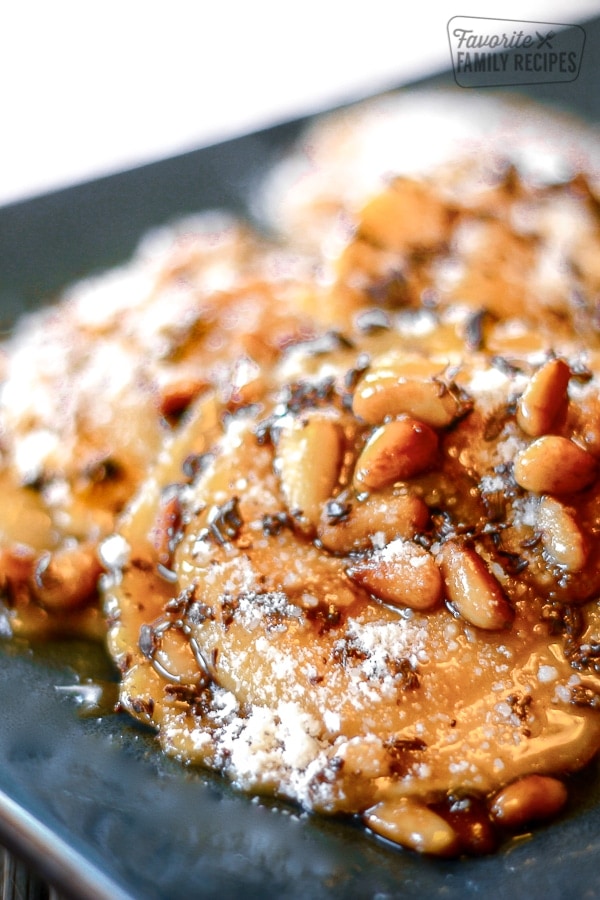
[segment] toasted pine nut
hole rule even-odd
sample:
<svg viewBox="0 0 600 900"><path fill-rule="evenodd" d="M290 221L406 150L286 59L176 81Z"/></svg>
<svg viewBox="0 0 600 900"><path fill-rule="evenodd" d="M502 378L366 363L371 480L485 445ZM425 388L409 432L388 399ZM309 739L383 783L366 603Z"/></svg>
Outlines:
<svg viewBox="0 0 600 900"><path fill-rule="evenodd" d="M349 553L353 551L372 549L374 536L385 545L398 537L409 539L424 530L429 518L429 510L422 499L412 494L387 490L368 495L365 499L352 499L337 498L332 509L326 504L322 512L317 534L322 545L328 550L335 553Z"/></svg>
<svg viewBox="0 0 600 900"><path fill-rule="evenodd" d="M567 389L571 373L568 365L564 360L556 358L548 361L535 373L520 398L517 409L517 422L524 432L533 437L539 437L550 431L564 409L568 400Z"/></svg>
<svg viewBox="0 0 600 900"><path fill-rule="evenodd" d="M310 528L316 528L319 522L322 505L331 495L338 479L343 449L341 428L334 420L315 416L305 420L295 419L283 427L278 437L275 466L281 481L281 485L289 510Z"/></svg>
<svg viewBox="0 0 600 900"><path fill-rule="evenodd" d="M587 556L587 550L583 535L571 514L559 501L549 497L542 497L539 508L538 522L542 535L543 546L546 552L555 563L570 572L580 571L584 567Z"/></svg>
<svg viewBox="0 0 600 900"><path fill-rule="evenodd" d="M555 435L545 435L536 440L516 456L514 464L514 479L524 489L538 493L561 494L577 492L587 487L595 480L597 473L597 463L592 455L567 438Z"/></svg>
<svg viewBox="0 0 600 900"><path fill-rule="evenodd" d="M556 815L563 807L567 800L567 790L564 784L557 779L547 776L532 774L517 780L506 786L494 797L490 811L493 818L499 823L511 829L520 827L534 821L547 819Z"/></svg>
<svg viewBox="0 0 600 900"><path fill-rule="evenodd" d="M49 609L66 610L85 605L95 599L98 580L102 571L102 567L98 557L96 546L90 542L73 547L43 554L38 560L32 586L35 595L41 604Z"/></svg>
<svg viewBox="0 0 600 900"><path fill-rule="evenodd" d="M354 474L354 486L357 491L366 490L377 490L395 481L408 479L431 467L436 454L438 443L437 435L428 425L406 416L382 425L372 434L362 451L357 462Z"/></svg>
<svg viewBox="0 0 600 900"><path fill-rule="evenodd" d="M397 604L417 610L425 610L433 607L440 601L442 590L442 577L438 566L434 559L426 550L411 541L396 540L380 551L376 551L366 559L357 561L348 571L349 577L386 602Z"/></svg>
<svg viewBox="0 0 600 900"><path fill-rule="evenodd" d="M508 627L514 618L514 611L506 599L499 583L489 570L481 556L473 548L461 546L451 541L444 545L440 554L441 567L448 597L462 617L472 625L485 630L499 630Z"/></svg>
<svg viewBox="0 0 600 900"><path fill-rule="evenodd" d="M404 799L383 801L365 812L363 817L366 825L375 833L396 843L421 853L439 856L455 856L459 851L459 839L457 833L446 820L424 804L412 799Z"/></svg>
<svg viewBox="0 0 600 900"><path fill-rule="evenodd" d="M418 357L403 358L399 357L385 357L375 362L359 383L353 397L353 410L356 416L371 424L380 424L388 417L394 417L404 414L411 416L435 428L447 427L464 410L461 401L440 381L445 367Z"/></svg>

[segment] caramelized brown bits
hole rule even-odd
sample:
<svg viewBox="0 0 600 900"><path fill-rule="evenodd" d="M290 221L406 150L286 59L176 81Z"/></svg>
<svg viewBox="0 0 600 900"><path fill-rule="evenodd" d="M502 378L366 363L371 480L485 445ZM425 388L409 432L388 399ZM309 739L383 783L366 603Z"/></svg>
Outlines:
<svg viewBox="0 0 600 900"><path fill-rule="evenodd" d="M440 553L441 567L448 598L460 615L470 624L482 629L491 631L500 630L509 626L514 618L514 612L507 600L499 583L475 549L450 541L444 545Z"/></svg>
<svg viewBox="0 0 600 900"><path fill-rule="evenodd" d="M503 403L486 416L483 434L483 440L488 443L494 441L499 437L513 415L515 411L513 403Z"/></svg>
<svg viewBox="0 0 600 900"><path fill-rule="evenodd" d="M600 692L594 688L586 686L582 684L572 685L570 692L570 698L569 702L575 706L586 708L591 710L600 711Z"/></svg>
<svg viewBox="0 0 600 900"><path fill-rule="evenodd" d="M437 453L438 441L436 434L428 425L406 416L384 424L373 432L362 451L356 464L354 475L354 486L357 491L366 490L377 490L396 481L409 479L431 467Z"/></svg>
<svg viewBox="0 0 600 900"><path fill-rule="evenodd" d="M564 412L568 401L567 391L571 373L570 369L566 362L559 358L554 358L545 363L532 377L524 391L517 405L517 421L524 432L533 437L539 437L549 432Z"/></svg>
<svg viewBox="0 0 600 900"><path fill-rule="evenodd" d="M503 788L493 799L490 810L492 818L499 824L510 829L518 829L530 823L551 818L558 814L567 801L567 790L564 783L555 778L536 774L532 774L519 779Z"/></svg>
<svg viewBox="0 0 600 900"><path fill-rule="evenodd" d="M536 493L561 494L576 493L590 486L597 476L597 463L592 455L569 439L558 435L546 435L539 438L517 454L514 464L514 479L522 488Z"/></svg>
<svg viewBox="0 0 600 900"><path fill-rule="evenodd" d="M159 398L159 411L164 418L171 422L175 422L185 412L196 397L209 386L207 382L202 380L188 379L184 379L167 385L163 388Z"/></svg>
<svg viewBox="0 0 600 900"><path fill-rule="evenodd" d="M237 537L243 524L239 509L239 498L235 496L221 504L215 505L211 507L208 513L207 520L208 526L205 534L221 546Z"/></svg>

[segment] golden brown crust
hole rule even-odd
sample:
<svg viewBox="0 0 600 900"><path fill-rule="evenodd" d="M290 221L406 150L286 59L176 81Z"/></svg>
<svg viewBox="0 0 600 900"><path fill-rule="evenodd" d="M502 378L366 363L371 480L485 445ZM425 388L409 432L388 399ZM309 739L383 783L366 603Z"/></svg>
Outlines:
<svg viewBox="0 0 600 900"><path fill-rule="evenodd" d="M595 561L600 545L591 524L598 506L599 491L533 492L514 481L511 458L536 444L517 424L515 406L537 366L515 356L509 374L466 345L453 392L461 398L460 416L431 427L440 443L424 470L365 490L355 471L368 468L374 434L382 427L354 414L352 401L389 346L390 331L372 337L358 336L318 359L322 374L274 388L260 403L232 418L211 448L206 468L191 484L182 483L175 464L165 482L177 482L178 523L167 573L160 565L153 535L163 517L159 486L152 480L141 517L135 511L120 529L129 559L106 589L112 620L110 644L123 672L122 705L158 728L162 746L177 757L218 767L244 789L276 791L315 809L361 813L382 804L368 819L381 824L382 811L410 795L429 805L459 791L481 798L532 772L564 773L585 763L596 752L600 723L590 698L600 688L592 661L580 664L599 624L596 603L586 603L600 588ZM571 435L580 399L598 391L594 380L574 389L558 438ZM330 447L332 428L339 434L339 450L319 458L314 446ZM433 327L425 341L437 346L438 328ZM307 350L302 367L309 370L316 358ZM355 375L367 352L372 364ZM301 757L291 753L294 739L303 748ZM440 329L448 328L447 315L439 312ZM145 597L143 611L129 597ZM406 422L402 411L386 422ZM571 556L559 555L566 538ZM454 322L455 340L462 333L461 322Z"/></svg>

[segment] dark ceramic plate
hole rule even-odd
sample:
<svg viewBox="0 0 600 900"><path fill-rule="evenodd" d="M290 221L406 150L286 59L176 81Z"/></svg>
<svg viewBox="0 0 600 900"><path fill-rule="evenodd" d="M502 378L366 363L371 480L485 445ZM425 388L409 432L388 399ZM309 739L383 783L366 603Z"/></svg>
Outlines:
<svg viewBox="0 0 600 900"><path fill-rule="evenodd" d="M450 862L416 857L369 836L351 822L325 820L277 803L252 801L209 774L184 769L160 755L151 735L120 716L83 717L73 685L86 681L109 682L114 674L101 648L76 642L37 648L5 643L0 644L0 841L22 855L67 896L99 900L233 897L288 898L460 898L506 896L514 898L593 898L600 895L597 872L600 855L600 769L596 766L574 779L571 805L563 819L503 849L493 857ZM0 308L7 327L19 310L32 307L75 278L127 258L144 230L177 215L205 207L225 207L244 212L255 182L297 134L303 123L294 123L100 181L0 209ZM576 85L539 87L536 96L556 98L565 105L598 120L597 91L588 91L597 79L592 57ZM587 28L587 47L600 46L600 28L593 22ZM448 75L430 80L428 86L452 82Z"/></svg>

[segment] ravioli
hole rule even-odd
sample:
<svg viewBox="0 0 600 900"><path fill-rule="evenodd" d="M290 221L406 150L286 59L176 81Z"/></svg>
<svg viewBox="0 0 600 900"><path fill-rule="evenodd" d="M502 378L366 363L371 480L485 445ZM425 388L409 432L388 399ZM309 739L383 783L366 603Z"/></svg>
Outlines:
<svg viewBox="0 0 600 900"><path fill-rule="evenodd" d="M84 631L102 636L104 625L99 610L97 582L103 566L97 555L98 542L113 530L115 521L188 408L201 396L211 393L230 406L250 400L263 370L289 342L313 335L314 325L303 307L301 272L306 262L298 255L294 259L228 215L209 213L162 228L145 238L131 262L73 285L58 301L23 319L4 346L4 369L0 397L2 448L0 477L4 499L0 514L0 582L3 588L2 631L22 636L39 637Z"/></svg>
<svg viewBox="0 0 600 900"><path fill-rule="evenodd" d="M182 761L216 768L243 790L285 797L312 811L359 816L376 834L419 851L443 856L491 851L505 833L559 813L567 798L563 779L595 756L600 738L598 664L599 620L598 363L594 265L599 240L597 202L592 180L579 171L543 184L521 172L508 157L497 156L469 180L464 159L454 169L466 190L449 191L449 167L422 177L397 173L355 211L343 209L345 240L318 242L323 264L309 288L321 335L292 345L266 372L253 402L225 412L209 404L198 409L141 490L104 549L109 646L122 674L120 707L156 729L162 748Z"/></svg>

